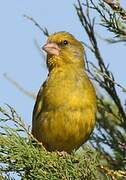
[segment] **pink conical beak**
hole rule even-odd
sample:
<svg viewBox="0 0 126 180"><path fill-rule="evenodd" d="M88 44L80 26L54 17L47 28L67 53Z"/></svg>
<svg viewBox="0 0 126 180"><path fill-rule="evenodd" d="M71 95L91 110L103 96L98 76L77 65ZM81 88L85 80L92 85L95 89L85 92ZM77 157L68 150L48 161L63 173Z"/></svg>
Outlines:
<svg viewBox="0 0 126 180"><path fill-rule="evenodd" d="M55 55L58 56L60 52L60 49L56 43L51 42L47 42L42 48L43 50L49 54Z"/></svg>

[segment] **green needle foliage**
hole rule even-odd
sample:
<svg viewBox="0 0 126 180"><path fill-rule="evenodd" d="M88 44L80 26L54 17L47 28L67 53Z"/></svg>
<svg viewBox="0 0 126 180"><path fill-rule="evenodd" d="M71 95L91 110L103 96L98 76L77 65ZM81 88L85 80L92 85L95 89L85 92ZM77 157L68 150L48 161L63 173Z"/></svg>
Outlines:
<svg viewBox="0 0 126 180"><path fill-rule="evenodd" d="M0 134L0 159L1 165L0 170L1 178L9 179L14 177L12 173L17 174L20 178L25 179L34 179L38 180L40 179L47 180L51 179L52 180L62 179L67 180L72 179L70 180L79 179L77 180L84 179L90 180L99 179L99 175L98 170L99 162L97 153L93 150L87 146L81 153L76 153L60 155L58 152L47 152L42 145L35 140L30 133L23 122L14 109L9 106L10 112L4 111L6 109L0 108L2 118L0 118L2 124Z"/></svg>

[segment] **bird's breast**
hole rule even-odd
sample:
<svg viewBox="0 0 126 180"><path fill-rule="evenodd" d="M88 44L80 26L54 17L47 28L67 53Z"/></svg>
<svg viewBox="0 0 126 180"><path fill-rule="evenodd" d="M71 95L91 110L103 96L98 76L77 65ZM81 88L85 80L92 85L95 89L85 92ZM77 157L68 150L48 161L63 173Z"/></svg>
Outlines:
<svg viewBox="0 0 126 180"><path fill-rule="evenodd" d="M87 74L81 73L74 73L76 72L70 70L70 71L66 73L67 72L62 71L56 72L50 75L48 80L43 90L44 98L43 103L43 107L45 102L45 108L52 109L56 109L60 108L64 109L67 108L74 109L81 108L85 107L86 104L91 104L94 99L94 95L95 97L93 86L92 86L90 81L86 75Z"/></svg>

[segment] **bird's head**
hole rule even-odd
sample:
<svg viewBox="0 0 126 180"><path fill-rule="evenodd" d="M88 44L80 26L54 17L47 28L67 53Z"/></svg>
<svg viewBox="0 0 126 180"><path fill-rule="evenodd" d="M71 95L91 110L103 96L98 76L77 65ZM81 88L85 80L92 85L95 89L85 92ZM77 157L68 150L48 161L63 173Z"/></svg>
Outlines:
<svg viewBox="0 0 126 180"><path fill-rule="evenodd" d="M73 64L77 66L84 67L84 49L82 45L78 40L74 38L74 36L66 32L58 32L49 36L47 42L42 48L43 50L47 52L47 65L49 69L54 69L52 68L68 64Z"/></svg>

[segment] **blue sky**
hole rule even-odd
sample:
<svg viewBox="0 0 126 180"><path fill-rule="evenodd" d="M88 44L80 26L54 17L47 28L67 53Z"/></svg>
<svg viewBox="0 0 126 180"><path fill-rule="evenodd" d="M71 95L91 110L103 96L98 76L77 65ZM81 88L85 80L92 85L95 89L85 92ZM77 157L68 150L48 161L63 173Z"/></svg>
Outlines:
<svg viewBox="0 0 126 180"><path fill-rule="evenodd" d="M11 77L22 85L25 89L30 91L34 93L37 93L40 86L47 75L47 70L42 57L35 45L34 41L36 40L40 46L44 44L46 40L46 38L38 28L34 24L23 17L23 14L33 17L42 27L47 27L50 33L63 30L67 31L73 34L78 39L86 42L87 40L86 36L83 32L74 8L73 5L76 1L74 0L61 0L63 1L55 0L52 1L48 0L44 1L40 0L35 1L27 0L23 0L19 1L15 0L9 1L5 0L1 2L0 11L0 50L1 48L0 57L0 105L4 106L4 103L7 103L15 108L19 114L23 117L28 124L31 124L31 119L32 111L34 104L34 100L26 96L18 90L9 82L3 77L3 74L6 73ZM114 74L117 82L121 84L126 87L125 76L126 61L125 60L125 50L126 46L122 44L114 45L110 45L104 42L105 41L100 41L99 44L102 51L105 58L105 63L110 64L110 68ZM102 28L97 28L98 33L105 37L109 37L104 30L102 35ZM122 100L126 99L125 98L124 94L120 93L120 89L119 92Z"/></svg>

